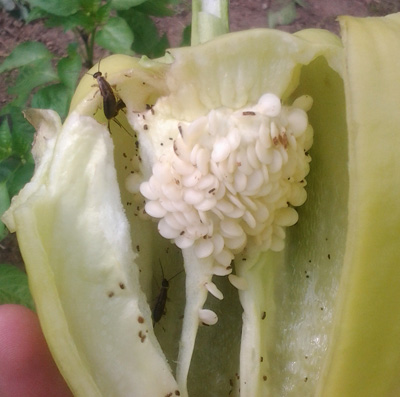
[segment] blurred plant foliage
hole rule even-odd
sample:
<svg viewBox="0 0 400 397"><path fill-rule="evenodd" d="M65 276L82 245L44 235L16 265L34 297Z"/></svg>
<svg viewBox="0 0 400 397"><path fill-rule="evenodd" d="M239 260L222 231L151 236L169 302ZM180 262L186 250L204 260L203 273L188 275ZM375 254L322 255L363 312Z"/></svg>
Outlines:
<svg viewBox="0 0 400 397"><path fill-rule="evenodd" d="M11 303L23 305L33 310L35 309L34 303L28 287L28 281L26 273L16 267L12 265L6 264L0 264L0 304L4 304Z"/></svg>
<svg viewBox="0 0 400 397"><path fill-rule="evenodd" d="M267 23L269 28L274 28L279 25L288 25L292 23L296 19L297 15L297 11L296 7L299 6L304 8L308 6L306 0L271 0L269 6L267 14Z"/></svg>
<svg viewBox="0 0 400 397"><path fill-rule="evenodd" d="M24 119L22 111L27 107L46 108L56 110L63 119L67 115L70 102L78 80L82 73L94 64L94 50L96 45L112 53L135 54L146 55L153 58L163 55L169 44L166 34L160 36L152 17L173 16L174 10L182 0L6 0L0 0L1 7L27 23L40 19L44 21L46 27L61 27L64 32L72 31L76 40L68 46L67 55L60 59L47 49L45 45L36 41L27 41L18 45L0 65L0 73L5 80L9 82L8 93L12 99L0 111L0 217L9 206L11 199L30 180L35 166L30 152L34 132L33 127ZM0 242L7 234L7 230L0 220Z"/></svg>

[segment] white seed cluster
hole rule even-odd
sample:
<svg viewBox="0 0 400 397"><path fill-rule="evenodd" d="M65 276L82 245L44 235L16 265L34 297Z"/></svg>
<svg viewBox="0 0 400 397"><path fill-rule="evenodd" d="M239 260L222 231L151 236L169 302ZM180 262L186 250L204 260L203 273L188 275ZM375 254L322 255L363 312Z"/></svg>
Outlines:
<svg viewBox="0 0 400 397"><path fill-rule="evenodd" d="M183 249L193 246L195 254L200 258L213 257L215 265L213 274L226 275L231 272L231 262L235 254L243 250L250 241L264 250L280 251L284 248L285 228L298 222L298 214L293 207L303 204L306 199L305 178L309 171L310 158L307 151L311 146L313 131L309 124L306 111L311 107L312 99L306 96L298 98L290 107L282 106L279 98L272 94L264 94L256 105L242 110L220 109L214 110L190 123L181 122L178 126L179 132L168 152L160 157L153 167L151 179L141 184L140 191L147 200L144 210L152 217L159 218L158 227L161 236L174 241L177 246Z"/></svg>

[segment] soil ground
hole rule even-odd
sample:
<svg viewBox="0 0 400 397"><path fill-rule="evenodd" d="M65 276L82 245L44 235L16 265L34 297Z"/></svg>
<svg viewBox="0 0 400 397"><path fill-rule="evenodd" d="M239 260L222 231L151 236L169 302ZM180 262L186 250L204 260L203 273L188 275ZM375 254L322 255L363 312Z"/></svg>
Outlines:
<svg viewBox="0 0 400 397"><path fill-rule="evenodd" d="M396 0L305 0L297 2L305 5L296 7L297 17L290 25L279 25L275 28L291 32L306 28L324 28L339 34L339 26L335 18L340 15L349 15L362 17L369 16L380 16L400 11L400 2ZM24 41L31 40L39 41L45 44L49 50L60 56L66 55L67 44L75 40L71 32L65 33L60 29L51 29L45 28L42 21L37 21L27 24L20 20L16 19L0 8L0 63L12 50L18 44ZM230 23L231 32L253 28L268 28L268 13L273 11L278 1L270 0L230 0ZM176 7L176 16L156 20L159 31L167 33L171 46L179 45L184 27L190 22L190 0L182 0ZM10 235L0 242L0 263L12 263L22 268L23 264L14 235ZM0 108L8 101L7 90L7 81L0 75Z"/></svg>

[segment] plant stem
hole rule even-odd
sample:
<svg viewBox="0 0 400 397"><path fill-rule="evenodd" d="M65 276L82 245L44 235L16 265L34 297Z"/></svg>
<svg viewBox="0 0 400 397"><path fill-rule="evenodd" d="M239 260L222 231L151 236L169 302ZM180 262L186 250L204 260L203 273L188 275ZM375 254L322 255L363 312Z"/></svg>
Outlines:
<svg viewBox="0 0 400 397"><path fill-rule="evenodd" d="M229 0L192 0L192 24L191 45L195 45L203 43L212 39L218 36L229 32Z"/></svg>
<svg viewBox="0 0 400 397"><path fill-rule="evenodd" d="M90 42L87 50L88 52L87 54L88 64L92 67L94 63L93 61L94 57L94 48L96 31L96 27L95 27L92 32L90 36Z"/></svg>

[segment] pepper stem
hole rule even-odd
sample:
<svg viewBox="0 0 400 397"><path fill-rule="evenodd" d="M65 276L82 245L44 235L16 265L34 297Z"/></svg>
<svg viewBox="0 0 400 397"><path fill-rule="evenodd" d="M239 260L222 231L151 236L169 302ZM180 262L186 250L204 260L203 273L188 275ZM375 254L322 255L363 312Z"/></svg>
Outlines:
<svg viewBox="0 0 400 397"><path fill-rule="evenodd" d="M218 36L229 32L229 0L192 0L192 23L191 44L192 46L206 42Z"/></svg>

